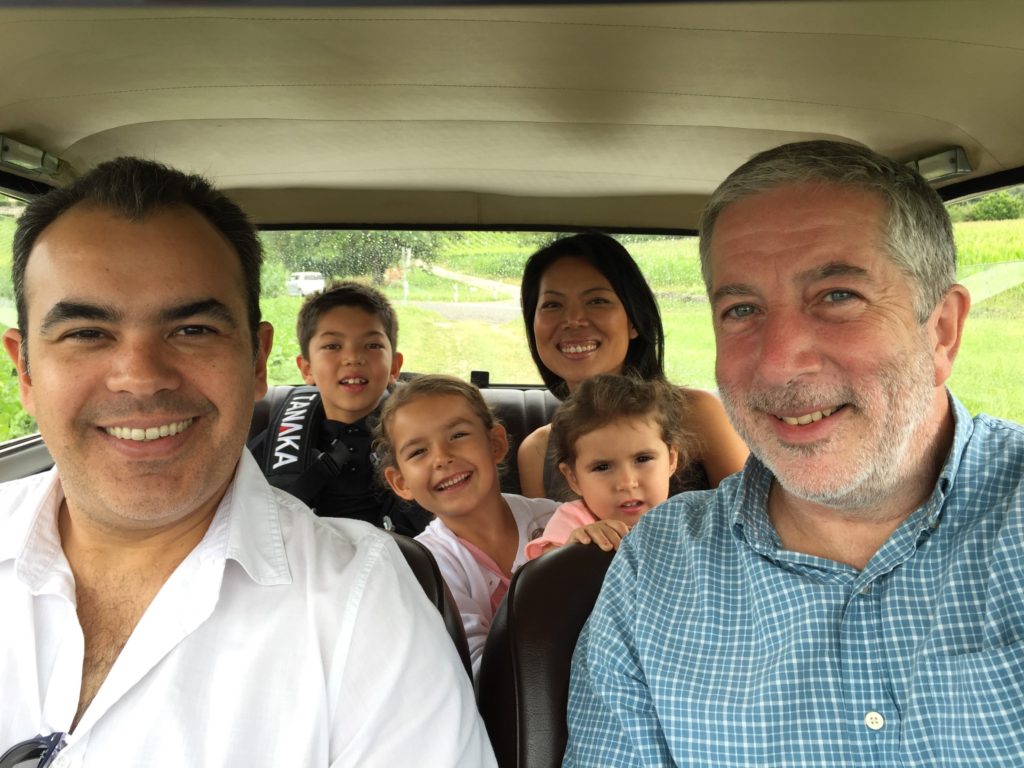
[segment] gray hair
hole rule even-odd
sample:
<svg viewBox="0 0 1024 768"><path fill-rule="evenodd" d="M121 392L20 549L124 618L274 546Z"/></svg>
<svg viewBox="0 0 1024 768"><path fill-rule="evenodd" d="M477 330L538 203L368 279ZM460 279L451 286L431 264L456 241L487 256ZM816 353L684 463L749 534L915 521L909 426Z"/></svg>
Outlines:
<svg viewBox="0 0 1024 768"><path fill-rule="evenodd" d="M711 291L711 241L717 219L728 206L747 197L785 185L810 182L852 187L879 195L886 204L888 219L881 234L890 259L914 283L914 312L923 323L956 280L956 254L951 222L941 198L916 171L866 148L848 143L819 140L786 144L757 154L728 176L713 194L703 212L700 224L700 252L702 272L707 289Z"/></svg>

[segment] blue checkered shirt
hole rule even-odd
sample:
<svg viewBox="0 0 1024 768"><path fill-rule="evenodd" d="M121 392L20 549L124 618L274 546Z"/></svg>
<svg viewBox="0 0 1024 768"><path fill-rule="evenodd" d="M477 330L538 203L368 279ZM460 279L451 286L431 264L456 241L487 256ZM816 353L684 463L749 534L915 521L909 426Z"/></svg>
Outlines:
<svg viewBox="0 0 1024 768"><path fill-rule="evenodd" d="M954 443L929 500L904 521L862 571L829 560L784 550L765 512L772 475L755 458L716 490L681 494L652 512L622 543L574 656L568 715L570 738L563 766L575 768L646 766L973 766L1024 766L1024 427L982 415L975 419L952 397L956 425Z"/></svg>

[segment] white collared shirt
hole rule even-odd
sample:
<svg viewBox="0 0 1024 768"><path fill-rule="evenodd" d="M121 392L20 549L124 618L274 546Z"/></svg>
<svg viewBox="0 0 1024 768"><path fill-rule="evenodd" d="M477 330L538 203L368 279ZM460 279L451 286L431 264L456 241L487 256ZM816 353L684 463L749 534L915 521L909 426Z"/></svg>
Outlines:
<svg viewBox="0 0 1024 768"><path fill-rule="evenodd" d="M140 620L57 761L58 767L143 766L149 768L375 766L493 766L495 760L475 708L471 683L441 622L390 537L357 520L317 518L297 500L268 486L248 452L244 452L235 476L204 538L171 575ZM56 471L0 485L0 751L35 735L68 730L78 707L85 643L76 612L74 579L60 545L55 516L64 496Z"/></svg>

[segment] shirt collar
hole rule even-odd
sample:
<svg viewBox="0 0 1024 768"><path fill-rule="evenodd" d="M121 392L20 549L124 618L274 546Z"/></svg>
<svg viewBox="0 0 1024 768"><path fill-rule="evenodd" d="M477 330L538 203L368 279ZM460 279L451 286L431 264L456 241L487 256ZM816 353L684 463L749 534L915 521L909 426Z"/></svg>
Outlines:
<svg viewBox="0 0 1024 768"><path fill-rule="evenodd" d="M55 466L45 473L16 481L5 486L6 506L10 506L6 521L0 528L0 562L15 560L17 576L35 593L41 592L57 560L64 560L57 523L57 514L64 497Z"/></svg>
<svg viewBox="0 0 1024 768"><path fill-rule="evenodd" d="M775 550L782 544L767 514L767 500L775 476L751 453L743 470L732 517L732 527L736 535L762 554ZM939 523L945 500L953 486L963 453L974 430L974 422L970 414L960 401L947 388L947 395L954 420L954 436L951 448L943 465L929 499L903 523L918 527L920 531L936 528Z"/></svg>
<svg viewBox="0 0 1024 768"><path fill-rule="evenodd" d="M371 417L367 416L360 419L350 424L335 420L325 419L322 426L323 432L333 438L337 438L349 434L357 434L369 437L372 427L367 420Z"/></svg>
<svg viewBox="0 0 1024 768"><path fill-rule="evenodd" d="M939 475L932 497L934 500L940 494L943 501L951 490L960 467L963 455L975 429L974 419L966 408L952 393L947 390L950 406L954 419L954 433L953 442Z"/></svg>
<svg viewBox="0 0 1024 768"><path fill-rule="evenodd" d="M236 560L254 582L266 585L291 583L280 517L281 502L263 476L249 451L243 451L234 476L201 542L197 545L195 554L205 560ZM54 565L63 555L57 523L57 513L64 496L56 466L43 475L16 481L5 488L13 507L0 529L0 562L15 559L18 577L36 593L54 571Z"/></svg>
<svg viewBox="0 0 1024 768"><path fill-rule="evenodd" d="M233 480L227 490L203 539L197 547L196 553L201 559L218 560L230 559L238 562L252 580L261 585L289 584L291 580L280 517L281 503L264 477L250 451L242 451Z"/></svg>
<svg viewBox="0 0 1024 768"><path fill-rule="evenodd" d="M767 516L767 503L774 476L762 462L751 453L740 476L736 497L733 503L732 526L735 535L757 551L766 554L774 551L781 546L781 540Z"/></svg>

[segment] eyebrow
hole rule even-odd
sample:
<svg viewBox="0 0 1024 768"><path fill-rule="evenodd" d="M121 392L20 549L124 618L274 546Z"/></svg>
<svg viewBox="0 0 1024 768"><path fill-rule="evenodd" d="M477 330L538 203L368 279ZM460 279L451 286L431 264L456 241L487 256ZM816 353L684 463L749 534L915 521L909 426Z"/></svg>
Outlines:
<svg viewBox="0 0 1024 768"><path fill-rule="evenodd" d="M123 318L123 314L111 305L101 305L78 301L58 301L45 315L41 324L41 332L45 334L56 325L70 321L82 320L106 322L116 322Z"/></svg>
<svg viewBox="0 0 1024 768"><path fill-rule="evenodd" d="M832 261L815 267L798 274L796 280L801 283L809 283L824 279L839 277L854 277L867 279L871 277L869 271L861 267L841 261ZM754 296L757 292L753 285L745 283L733 283L719 288L712 295L710 304L715 305L724 298L732 296Z"/></svg>
<svg viewBox="0 0 1024 768"><path fill-rule="evenodd" d="M634 451L626 456L627 459L632 459L638 456L646 455L656 453L659 449L661 445L669 445L663 441L644 447ZM599 457L587 460L586 464L607 463L612 463L618 459L611 457ZM576 461L580 460L579 454Z"/></svg>
<svg viewBox="0 0 1024 768"><path fill-rule="evenodd" d="M238 327L238 323L228 307L217 299L208 298L169 307L162 310L158 313L157 318L161 323L180 321L203 316L221 321L233 329Z"/></svg>
<svg viewBox="0 0 1024 768"><path fill-rule="evenodd" d="M111 323L117 323L124 319L124 313L111 305L98 304L82 301L68 300L57 302L45 315L41 324L41 332L45 334L58 324L74 321L93 321ZM221 321L233 328L237 328L237 323L226 305L213 298L199 300L162 309L157 316L158 321L162 323L179 321L200 316L207 316Z"/></svg>
<svg viewBox="0 0 1024 768"><path fill-rule="evenodd" d="M835 277L853 277L870 278L870 273L866 269L846 262L832 261L798 274L798 279L804 282L808 282Z"/></svg>
<svg viewBox="0 0 1024 768"><path fill-rule="evenodd" d="M586 294L596 292L603 292L616 293L613 288L605 286L595 286L590 288L584 289L581 293ZM546 289L541 292L541 295L548 294L553 294L558 296L567 295L567 292L560 291L552 289Z"/></svg>
<svg viewBox="0 0 1024 768"><path fill-rule="evenodd" d="M427 440L425 436L417 436L401 444L398 448L398 453L402 453L410 447L414 446ZM473 422L468 418L462 417L458 417L442 426L442 430L446 431L462 424L468 424L472 425Z"/></svg>
<svg viewBox="0 0 1024 768"><path fill-rule="evenodd" d="M711 304L714 305L726 297L739 296L748 296L756 294L753 285L742 283L735 283L720 287L711 295Z"/></svg>
<svg viewBox="0 0 1024 768"><path fill-rule="evenodd" d="M346 338L351 335L342 331L332 330L326 330L316 334L315 337L335 337ZM377 337L386 338L386 334L382 331L374 329L361 334L360 338Z"/></svg>

